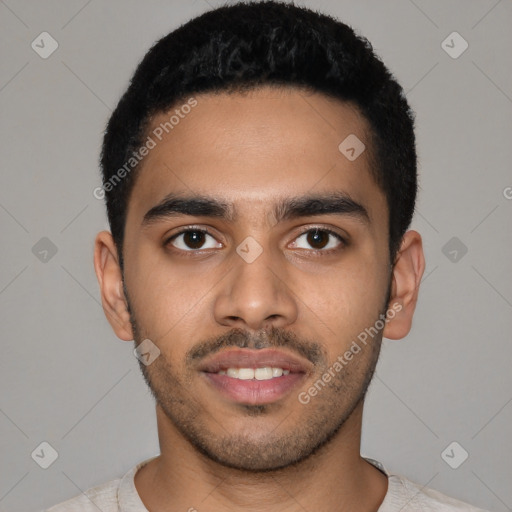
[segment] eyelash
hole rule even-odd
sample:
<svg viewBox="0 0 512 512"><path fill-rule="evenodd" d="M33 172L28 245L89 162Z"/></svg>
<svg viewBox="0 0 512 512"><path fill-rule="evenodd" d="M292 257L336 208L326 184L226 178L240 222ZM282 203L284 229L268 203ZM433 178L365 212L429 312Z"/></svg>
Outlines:
<svg viewBox="0 0 512 512"><path fill-rule="evenodd" d="M316 231L323 232L333 236L340 242L342 246L325 250L326 249L304 249L309 252L319 256L323 254L330 254L338 251L347 246L348 244L347 240L338 233L328 228L320 227L311 227L301 233L293 240L295 240L305 234ZM191 257L205 250L199 249L195 250L191 249L187 251L173 247L170 242L181 235L190 232L195 232L207 234L215 238L215 235L207 229L193 226L188 226L188 227L174 234L165 240L163 245L166 247L170 246L172 251L178 252L187 256Z"/></svg>

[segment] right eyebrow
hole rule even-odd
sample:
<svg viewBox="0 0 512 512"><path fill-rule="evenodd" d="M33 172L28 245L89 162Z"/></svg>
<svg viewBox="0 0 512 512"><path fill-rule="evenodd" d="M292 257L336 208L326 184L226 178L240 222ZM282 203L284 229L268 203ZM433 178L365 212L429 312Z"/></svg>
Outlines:
<svg viewBox="0 0 512 512"><path fill-rule="evenodd" d="M202 216L219 218L234 222L233 210L225 203L213 198L203 196L185 197L180 197L174 194L169 194L157 205L151 208L143 217L142 226L147 225L162 219L179 215Z"/></svg>

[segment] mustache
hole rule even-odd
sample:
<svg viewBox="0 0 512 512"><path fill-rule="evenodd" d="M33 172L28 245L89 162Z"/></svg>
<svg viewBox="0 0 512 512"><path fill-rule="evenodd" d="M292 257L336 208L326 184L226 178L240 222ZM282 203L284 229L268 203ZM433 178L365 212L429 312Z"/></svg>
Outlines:
<svg viewBox="0 0 512 512"><path fill-rule="evenodd" d="M255 333L239 328L235 328L224 334L218 337L212 338L200 343L186 353L186 358L187 364L191 365L209 355L214 354L224 349L232 347L254 349L277 348L285 348L293 350L306 359L316 365L323 363L328 359L322 346L316 342L301 339L294 333L273 326L270 328L261 330Z"/></svg>

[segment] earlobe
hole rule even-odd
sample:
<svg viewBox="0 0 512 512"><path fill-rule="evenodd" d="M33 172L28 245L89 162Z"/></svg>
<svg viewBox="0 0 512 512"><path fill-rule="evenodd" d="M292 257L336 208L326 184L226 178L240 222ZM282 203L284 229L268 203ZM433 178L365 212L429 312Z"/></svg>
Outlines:
<svg viewBox="0 0 512 512"><path fill-rule="evenodd" d="M390 299L388 305L388 319L384 328L383 336L389 339L401 339L409 333L412 325L412 320L418 297L419 287L425 267L425 263L421 235L413 230L409 230L404 235L393 270Z"/></svg>
<svg viewBox="0 0 512 512"><path fill-rule="evenodd" d="M110 232L106 231L101 231L97 236L95 241L94 258L94 266L100 289L103 308L106 316L114 331L119 338L125 341L129 341L133 340L133 336L126 299L124 294L122 274L119 263L117 251L114 241Z"/></svg>

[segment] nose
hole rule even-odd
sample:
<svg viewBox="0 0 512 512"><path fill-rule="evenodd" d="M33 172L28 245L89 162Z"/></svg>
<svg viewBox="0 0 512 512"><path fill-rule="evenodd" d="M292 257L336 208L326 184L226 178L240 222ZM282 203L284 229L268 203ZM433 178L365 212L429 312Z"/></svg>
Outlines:
<svg viewBox="0 0 512 512"><path fill-rule="evenodd" d="M249 262L240 257L238 253L233 253L233 265L232 269L221 283L214 305L214 313L216 321L220 324L232 328L237 328L251 329L255 331L273 326L283 328L295 322L298 312L297 301L288 283L284 261L280 265L276 258L272 259L270 251L264 250L254 261Z"/></svg>

